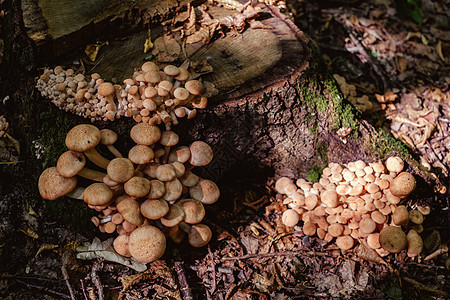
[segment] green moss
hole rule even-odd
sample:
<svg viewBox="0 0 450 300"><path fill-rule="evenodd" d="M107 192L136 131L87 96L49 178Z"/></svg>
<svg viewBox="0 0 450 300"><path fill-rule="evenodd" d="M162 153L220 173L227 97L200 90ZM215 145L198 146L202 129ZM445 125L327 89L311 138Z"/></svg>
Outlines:
<svg viewBox="0 0 450 300"><path fill-rule="evenodd" d="M83 201L77 200L68 199L63 197L63 198L52 201L45 201L46 211L48 215L48 218L56 221L60 224L64 224L79 233L84 235L92 231L93 225L89 220L96 212L88 207Z"/></svg>
<svg viewBox="0 0 450 300"><path fill-rule="evenodd" d="M306 179L311 182L318 182L321 176L322 172L323 169L317 166L313 166L305 175Z"/></svg>
<svg viewBox="0 0 450 300"><path fill-rule="evenodd" d="M373 134L368 138L366 140L363 147L368 152L376 154L380 159L384 159L388 155L393 153L399 156L404 159L409 159L410 157L408 150L402 142L397 140L384 130L385 129L380 128L377 132Z"/></svg>

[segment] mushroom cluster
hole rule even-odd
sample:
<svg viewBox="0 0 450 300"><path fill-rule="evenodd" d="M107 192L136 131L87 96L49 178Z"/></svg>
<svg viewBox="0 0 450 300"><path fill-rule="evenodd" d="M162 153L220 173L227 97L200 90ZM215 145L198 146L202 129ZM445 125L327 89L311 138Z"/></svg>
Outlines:
<svg viewBox="0 0 450 300"><path fill-rule="evenodd" d="M335 238L336 245L343 250L347 250L353 247L356 241L365 240L370 248L374 249L382 256L392 253L397 253L408 247L408 256L413 257L418 255L422 251L423 242L419 235L423 230L422 223L425 215L429 213L429 208L422 207L410 211L403 205L398 204L415 189L416 183L414 176L407 172L402 172L405 164L400 157L390 157L384 162L366 163L361 160L342 165L335 163L331 163L325 168L319 181L314 184L303 179L298 179L295 183L287 177L282 177L276 181L275 189L279 193L287 196L282 202L290 207L282 213L282 222L288 227L295 227L302 221L302 230L305 235L311 236L316 235L321 239L330 242ZM401 227L406 225L409 230L407 236Z"/></svg>
<svg viewBox="0 0 450 300"><path fill-rule="evenodd" d="M132 118L137 122L142 122L157 125L164 123L167 129L178 124L178 118L186 117L190 119L195 117L197 110L206 108L208 100L204 95L205 87L200 80L191 79L191 74L186 68L169 65L165 66L162 71L154 62L145 62L140 69L136 69L132 77L124 80L124 86L104 81L99 74L95 73L89 76L75 73L73 69L64 70L60 65L52 69L45 69L43 73L39 78L36 85L42 96L49 98L59 108L89 119L93 122L99 120L112 121L123 116Z"/></svg>
<svg viewBox="0 0 450 300"><path fill-rule="evenodd" d="M56 166L46 169L40 176L38 185L41 196L49 200L54 200L64 195L85 201L89 207L103 213L91 220L103 232L120 234L114 241L115 250L121 255L134 258L145 263L153 261L161 257L165 249L167 235L177 242L182 240L187 232L189 243L195 247L201 247L207 244L213 235L208 226L200 224L205 215L204 204L213 204L219 199L220 192L216 184L208 179L202 179L191 171L194 166L205 166L211 162L213 155L211 147L202 141L195 141L189 146L176 146L180 138L174 131L162 131L156 126L140 122L131 129L131 138L136 144L128 153L127 159L113 146L118 136L112 131L107 129L100 130L95 126L87 124L78 125L71 129L66 137L66 145L69 150L61 155ZM104 157L94 148L102 144L116 157L110 160ZM85 188L77 187L77 175L96 182ZM85 167L87 159L104 170L99 171Z"/></svg>

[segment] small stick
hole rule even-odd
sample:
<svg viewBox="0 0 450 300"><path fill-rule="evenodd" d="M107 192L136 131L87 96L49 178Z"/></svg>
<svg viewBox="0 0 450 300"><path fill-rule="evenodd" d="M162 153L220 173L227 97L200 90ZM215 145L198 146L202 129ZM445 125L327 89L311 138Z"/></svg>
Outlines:
<svg viewBox="0 0 450 300"><path fill-rule="evenodd" d="M86 291L84 285L84 281L81 279L80 278L81 287L83 294L83 295L85 299L85 300L89 300L88 295L87 297Z"/></svg>
<svg viewBox="0 0 450 300"><path fill-rule="evenodd" d="M447 296L447 293L443 291L435 289L432 288L413 279L406 277L402 277L404 281L408 282L408 283L412 284L417 288L421 290L439 295L446 296Z"/></svg>
<svg viewBox="0 0 450 300"><path fill-rule="evenodd" d="M194 300L191 290L188 284L182 262L174 262L175 269L177 274L181 292L183 300Z"/></svg>
<svg viewBox="0 0 450 300"><path fill-rule="evenodd" d="M99 271L101 269L99 261L97 260L92 267L91 272L91 278L98 291L98 299L101 300L105 300L103 291L103 287L101 283L100 279L97 273L97 271Z"/></svg>
<svg viewBox="0 0 450 300"><path fill-rule="evenodd" d="M63 265L61 267L62 274L65 281L67 287L69 291L71 300L76 300L74 292L70 284L69 279L69 274L65 265L65 263L63 263Z"/></svg>
<svg viewBox="0 0 450 300"><path fill-rule="evenodd" d="M18 282L22 284L31 289L31 290L36 289L40 290L44 292L56 295L64 299L71 299L71 297L65 294L52 290L48 288L37 285L27 283L21 280L17 279L14 279Z"/></svg>

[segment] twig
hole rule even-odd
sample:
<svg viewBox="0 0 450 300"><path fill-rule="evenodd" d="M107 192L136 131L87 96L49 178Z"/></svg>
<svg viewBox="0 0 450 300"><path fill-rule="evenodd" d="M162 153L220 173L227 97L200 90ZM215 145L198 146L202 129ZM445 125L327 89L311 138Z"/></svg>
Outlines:
<svg viewBox="0 0 450 300"><path fill-rule="evenodd" d="M176 271L179 283L182 296L183 300L192 300L195 298L193 298L191 290L188 284L182 262L174 262L174 266Z"/></svg>
<svg viewBox="0 0 450 300"><path fill-rule="evenodd" d="M214 294L214 292L216 288L216 273L214 259L213 254L211 250L209 244L208 247L208 251L211 261L212 273L213 279L211 289L211 294Z"/></svg>
<svg viewBox="0 0 450 300"><path fill-rule="evenodd" d="M17 279L14 279L18 282L24 285L28 288L32 289L36 289L40 290L45 293L48 293L56 295L64 299L72 299L68 295L52 290L48 288L37 285L27 283L21 280Z"/></svg>
<svg viewBox="0 0 450 300"><path fill-rule="evenodd" d="M414 285L417 288L421 290L439 295L445 296L448 294L445 292L440 290L434 289L413 279L406 277L402 277L403 280L409 283Z"/></svg>
<svg viewBox="0 0 450 300"><path fill-rule="evenodd" d="M231 260L240 260L244 259L261 258L267 257L286 256L295 256L301 254L305 254L305 252L301 251L286 251L282 252L264 253L249 254L241 256L229 257L224 257L220 259L224 261ZM313 254L319 256L325 256L329 255L327 253L319 252L313 252L309 254Z"/></svg>
<svg viewBox="0 0 450 300"><path fill-rule="evenodd" d="M85 299L85 300L89 300L88 295L87 297L86 291L84 285L84 281L81 279L80 278L81 287L83 294L83 295Z"/></svg>
<svg viewBox="0 0 450 300"><path fill-rule="evenodd" d="M105 300L104 296L103 287L101 283L100 279L97 273L101 268L100 264L98 260L96 260L93 265L91 271L91 278L98 291L98 300Z"/></svg>
<svg viewBox="0 0 450 300"><path fill-rule="evenodd" d="M72 300L76 300L75 295L71 285L69 281L69 274L66 265L67 265L68 257L68 251L64 251L62 255L62 262L61 271L67 287L69 291L71 299Z"/></svg>

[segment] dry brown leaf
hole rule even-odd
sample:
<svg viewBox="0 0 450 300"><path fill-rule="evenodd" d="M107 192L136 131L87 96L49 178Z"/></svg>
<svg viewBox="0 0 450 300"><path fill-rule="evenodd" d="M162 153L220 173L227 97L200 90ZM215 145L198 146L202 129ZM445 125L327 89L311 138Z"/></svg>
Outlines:
<svg viewBox="0 0 450 300"><path fill-rule="evenodd" d="M86 55L88 56L90 60L94 62L96 60L99 50L105 45L109 45L109 42L107 41L103 42L98 42L95 44L90 44L86 46L85 51Z"/></svg>
<svg viewBox="0 0 450 300"><path fill-rule="evenodd" d="M445 62L445 58L442 51L442 44L441 40L439 40L436 46L436 51L439 56L441 59L441 60Z"/></svg>
<svg viewBox="0 0 450 300"><path fill-rule="evenodd" d="M370 261L382 264L388 265L386 261L384 261L381 257L375 250L370 248L367 244L365 240L360 240L360 243L357 249L357 254L361 259Z"/></svg>
<svg viewBox="0 0 450 300"><path fill-rule="evenodd" d="M55 249L59 247L59 245L51 244L42 244L39 248L35 255L35 258L37 258L40 253L46 250L51 250Z"/></svg>
<svg viewBox="0 0 450 300"><path fill-rule="evenodd" d="M396 64L397 68L400 73L404 73L406 70L408 65L408 61L403 57L396 56Z"/></svg>
<svg viewBox="0 0 450 300"><path fill-rule="evenodd" d="M19 230L20 231L24 233L28 236L34 239L38 239L39 237L39 236L35 231L28 227L26 227Z"/></svg>

